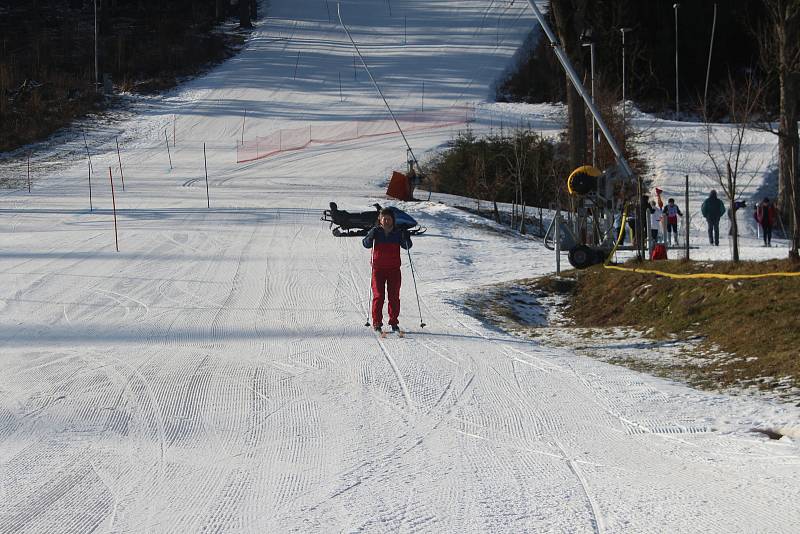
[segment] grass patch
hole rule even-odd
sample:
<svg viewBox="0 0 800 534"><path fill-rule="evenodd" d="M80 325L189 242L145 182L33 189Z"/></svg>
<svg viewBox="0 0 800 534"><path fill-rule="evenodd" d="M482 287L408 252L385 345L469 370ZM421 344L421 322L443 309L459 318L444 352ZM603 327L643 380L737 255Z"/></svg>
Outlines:
<svg viewBox="0 0 800 534"><path fill-rule="evenodd" d="M563 311L571 324L578 327L632 327L657 340L700 340L698 353L692 355L691 363L681 362L683 372L694 377L692 383L711 388L739 385L756 385L762 388L792 388L800 385L800 277L770 278L732 281L704 279L679 280L647 274L615 271L596 266L587 270L570 272L571 282L566 284L552 276L531 282L531 288L549 293L559 293L567 297L569 305ZM693 262L673 261L659 262L658 269L670 273L703 273L747 274L800 271L800 266L786 259L761 262ZM707 355L721 352L729 357L716 357Z"/></svg>

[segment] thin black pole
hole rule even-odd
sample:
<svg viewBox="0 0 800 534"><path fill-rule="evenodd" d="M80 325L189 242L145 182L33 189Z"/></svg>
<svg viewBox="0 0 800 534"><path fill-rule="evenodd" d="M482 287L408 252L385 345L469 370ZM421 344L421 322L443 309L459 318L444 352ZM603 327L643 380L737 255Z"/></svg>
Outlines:
<svg viewBox="0 0 800 534"><path fill-rule="evenodd" d="M88 146L88 141L87 143L85 132L83 132L83 136L87 155L88 163L88 172L89 192L90 208L90 212L93 211L92 192L92 186L91 182L92 168L91 159Z"/></svg>
<svg viewBox="0 0 800 534"><path fill-rule="evenodd" d="M123 191L125 191L124 176L123 167L122 167L120 151L118 142L118 138L115 137L116 145L118 156L119 167L121 176L122 185Z"/></svg>
<svg viewBox="0 0 800 534"><path fill-rule="evenodd" d="M367 318L364 326L370 327L371 314L370 313L372 305L373 295L373 289L372 284L374 264L375 240L373 236L373 245L371 250L370 265L370 281L369 288L370 286L367 308Z"/></svg>
<svg viewBox="0 0 800 534"><path fill-rule="evenodd" d="M241 143L243 146L244 142L244 138L246 119L246 109L245 107L243 114L243 121L241 139Z"/></svg>
<svg viewBox="0 0 800 534"><path fill-rule="evenodd" d="M338 76L339 86L340 98L340 102L344 101L343 100L342 87L341 77L341 73L339 71Z"/></svg>
<svg viewBox="0 0 800 534"><path fill-rule="evenodd" d="M205 178L206 183L207 199L207 207L210 208L210 198L209 194L208 175L207 166L206 149L206 145L205 141L203 145L204 155Z"/></svg>
<svg viewBox="0 0 800 534"><path fill-rule="evenodd" d="M426 326L422 319L420 302L419 297L415 276L415 271L413 265L413 263L410 252L410 249L406 249L407 251L412 274L412 279L414 283L415 292L417 301L419 314L420 318L420 328L424 328Z"/></svg>
<svg viewBox="0 0 800 534"><path fill-rule="evenodd" d="M297 56L295 69L294 72L293 79L296 79L297 72L299 64L300 55L300 51L298 50Z"/></svg>
<svg viewBox="0 0 800 534"><path fill-rule="evenodd" d="M31 186L30 169L30 153L28 153L27 162L27 173L28 191L30 194L31 190Z"/></svg>
<svg viewBox="0 0 800 534"><path fill-rule="evenodd" d="M116 251L119 252L117 222L116 212L115 197L113 179L111 167L109 167L109 177L111 186L112 198L113 213L114 221L115 239L115 243Z"/></svg>
<svg viewBox="0 0 800 534"><path fill-rule="evenodd" d="M690 236L690 227L691 219L690 221L689 202L689 177L688 173L685 177L685 213L684 217L685 225L685 259L688 261L690 258L690 242L689 244Z"/></svg>
<svg viewBox="0 0 800 534"><path fill-rule="evenodd" d="M171 171L173 168L171 160L171 156L168 139L167 133L166 129L164 130L165 136L165 140L168 153L169 160L170 166Z"/></svg>
<svg viewBox="0 0 800 534"><path fill-rule="evenodd" d="M705 83L704 92L703 103L704 113L707 109L707 95L709 80L713 48L715 34L715 30L717 15L717 3L714 3L714 12L712 24L711 37L709 46L709 50Z"/></svg>

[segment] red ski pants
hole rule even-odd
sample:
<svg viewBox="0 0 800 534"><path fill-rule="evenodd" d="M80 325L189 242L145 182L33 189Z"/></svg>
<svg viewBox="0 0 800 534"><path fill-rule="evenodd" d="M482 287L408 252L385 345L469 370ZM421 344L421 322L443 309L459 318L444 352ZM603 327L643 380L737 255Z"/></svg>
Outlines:
<svg viewBox="0 0 800 534"><path fill-rule="evenodd" d="M389 325L397 325L399 320L400 304L401 270L397 269L374 269L372 273L372 322L373 326L382 326L382 322L383 316L382 312L384 301L388 292L388 305Z"/></svg>

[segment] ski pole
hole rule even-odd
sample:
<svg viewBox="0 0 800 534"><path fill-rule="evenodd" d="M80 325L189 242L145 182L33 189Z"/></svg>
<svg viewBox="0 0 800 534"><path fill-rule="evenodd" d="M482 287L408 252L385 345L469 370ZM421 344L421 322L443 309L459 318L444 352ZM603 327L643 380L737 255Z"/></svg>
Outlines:
<svg viewBox="0 0 800 534"><path fill-rule="evenodd" d="M373 297L372 279L373 275L374 261L375 241L373 237L373 242L371 251L370 264L370 286L368 302L367 307L367 318L364 326L369 327L371 323L370 322L370 313Z"/></svg>
<svg viewBox="0 0 800 534"><path fill-rule="evenodd" d="M410 249L406 248L407 251L412 274L412 278L414 285L415 291L418 307L420 319L420 328L423 328L427 325L422 321L421 309L415 275L412 258L411 259Z"/></svg>

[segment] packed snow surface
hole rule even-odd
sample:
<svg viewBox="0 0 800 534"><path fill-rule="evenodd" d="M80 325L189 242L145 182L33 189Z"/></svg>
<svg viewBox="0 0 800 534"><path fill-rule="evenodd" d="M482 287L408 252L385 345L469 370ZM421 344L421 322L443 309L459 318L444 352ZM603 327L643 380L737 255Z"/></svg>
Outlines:
<svg viewBox="0 0 800 534"><path fill-rule="evenodd" d="M146 99L119 121L89 124L86 141L92 156L92 211L83 137L74 135L34 157L34 186L2 191L0 202L0 532L792 532L800 520L800 449L791 436L772 441L752 428L797 428L798 407L761 400L703 392L490 329L464 313L462 295L482 285L555 271L555 257L536 239L521 239L441 202L397 203L430 229L411 249L421 309L417 305L408 256L404 256L401 322L408 336L380 339L365 327L369 295L369 255L358 239L334 238L320 216L330 201L357 212L382 201L387 175L405 164L405 146L399 134L321 145L236 165L236 143L280 130L386 118L386 112L336 19L334 2L272 0L240 55L164 97ZM552 134L561 129L558 107L482 105L535 23L526 2L459 0L351 0L341 3L342 14L394 110L405 113L478 103L476 131L520 121ZM657 185L677 196L691 173L693 212L713 183L702 177L701 127L637 117L652 132L649 142ZM752 148L763 159L746 194L759 195L777 142L766 134L753 134ZM419 158L447 142L455 129L423 129L408 136ZM704 246L702 223L692 222L701 258L727 258L728 248ZM763 249L749 236L743 257L784 256L786 248ZM109 166L113 172L119 245L116 252ZM17 162L6 162L7 176L21 170ZM210 199L205 198L204 142ZM114 137L119 137L124 191Z"/></svg>

